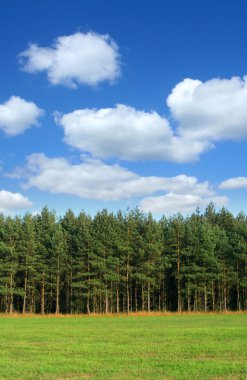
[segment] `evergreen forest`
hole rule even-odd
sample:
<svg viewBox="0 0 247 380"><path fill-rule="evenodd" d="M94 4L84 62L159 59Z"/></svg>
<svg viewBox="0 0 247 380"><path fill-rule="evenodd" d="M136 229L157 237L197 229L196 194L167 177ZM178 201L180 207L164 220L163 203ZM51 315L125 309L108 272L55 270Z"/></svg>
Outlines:
<svg viewBox="0 0 247 380"><path fill-rule="evenodd" d="M150 214L144 214L138 208L115 214L104 210L92 217L83 212L77 216L69 209L63 217L57 218L55 212L44 207L41 213L36 215L27 214L13 217L0 214L0 312L73 314L82 313L122 313L160 311L170 311L207 312L237 310L246 310L247 260L247 216L242 212L235 216L224 208L217 212L212 203L202 212L198 210L186 218L179 214L157 220Z"/></svg>

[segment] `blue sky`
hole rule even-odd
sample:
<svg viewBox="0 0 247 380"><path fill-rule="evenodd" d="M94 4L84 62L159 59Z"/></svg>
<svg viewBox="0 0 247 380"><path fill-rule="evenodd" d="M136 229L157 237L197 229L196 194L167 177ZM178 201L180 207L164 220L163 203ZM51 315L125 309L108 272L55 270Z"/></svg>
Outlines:
<svg viewBox="0 0 247 380"><path fill-rule="evenodd" d="M225 206L235 214L241 210L246 211L247 172L246 168L247 128L247 73L246 67L247 2L243 0L193 1L172 0L134 1L95 0L47 1L10 0L1 5L0 28L1 69L0 74L0 159L1 165L0 212L18 214L28 211L39 212L45 204L62 215L69 207L77 213L82 209L92 214L105 207L113 211L137 206L158 216L164 214L169 215L179 211L185 214L194 211L198 206L202 209L212 200L218 208Z"/></svg>

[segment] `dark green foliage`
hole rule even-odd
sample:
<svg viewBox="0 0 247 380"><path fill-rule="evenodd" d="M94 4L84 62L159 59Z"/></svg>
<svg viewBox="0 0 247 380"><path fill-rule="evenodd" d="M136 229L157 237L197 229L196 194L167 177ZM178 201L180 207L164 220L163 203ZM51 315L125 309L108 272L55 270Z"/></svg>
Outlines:
<svg viewBox="0 0 247 380"><path fill-rule="evenodd" d="M27 214L22 218L13 218L0 215L0 311L9 313L15 312L48 313L112 313L140 311L206 311L246 310L247 260L247 217L242 213L234 217L226 208L216 212L211 203L203 214L198 210L189 217L185 218L179 214L168 219L164 217L159 221L137 209L115 215L104 210L92 218L83 212L77 216L69 209L62 219L57 220L55 214L45 207L40 215L34 216Z"/></svg>

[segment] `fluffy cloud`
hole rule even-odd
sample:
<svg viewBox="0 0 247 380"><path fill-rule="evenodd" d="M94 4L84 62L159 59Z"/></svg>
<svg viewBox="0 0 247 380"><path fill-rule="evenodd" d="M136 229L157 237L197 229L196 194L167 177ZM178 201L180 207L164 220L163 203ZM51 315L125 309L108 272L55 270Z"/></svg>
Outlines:
<svg viewBox="0 0 247 380"><path fill-rule="evenodd" d="M182 138L186 137L193 141L193 140L211 143L218 140L223 140L227 139L232 140L242 139L247 137L247 75L243 79L234 76L230 79L213 79L203 83L198 80L187 79L177 84L168 97L167 102L172 114L179 123L178 133Z"/></svg>
<svg viewBox="0 0 247 380"><path fill-rule="evenodd" d="M53 193L61 193L75 195L85 199L109 200L114 201L129 198L135 196L140 196L153 193L158 190L164 188L167 184L164 179L157 177L141 177L134 173L118 165L108 165L99 160L90 158L85 158L82 163L72 165L65 158L49 158L42 154L33 154L27 158L27 164L25 171L29 174L24 188L35 187L44 191L49 191ZM171 182L170 186L174 185Z"/></svg>
<svg viewBox="0 0 247 380"><path fill-rule="evenodd" d="M219 188L224 189L230 189L230 190L234 189L247 188L247 178L245 177L238 177L234 178L231 178L224 181L219 185Z"/></svg>
<svg viewBox="0 0 247 380"><path fill-rule="evenodd" d="M29 102L19 97L11 96L9 100L2 104L0 104L0 128L6 135L13 136L23 133L27 129L33 126L38 126L38 118L43 115L43 111L39 108L32 102Z"/></svg>
<svg viewBox="0 0 247 380"><path fill-rule="evenodd" d="M65 141L72 146L91 153L94 156L102 158L113 157L117 157L127 160L134 160L155 159L168 160L180 162L189 161L195 159L201 150L201 144L196 142L192 144L188 144L185 140L181 141L179 137L175 136L167 120L159 115L155 112L149 112L139 111L131 107L119 104L114 108L98 109L83 109L62 115L56 114L56 122L64 128L65 137Z"/></svg>
<svg viewBox="0 0 247 380"><path fill-rule="evenodd" d="M207 206L212 201L216 206L220 207L226 205L228 201L227 197L213 195L209 197L201 195L197 195L192 192L192 193L185 194L181 193L169 193L161 196L151 197L144 198L140 203L140 207L146 212L150 211L154 213L161 213L170 215L176 212L180 212L185 214L193 212L197 207L203 208Z"/></svg>
<svg viewBox="0 0 247 380"><path fill-rule="evenodd" d="M65 140L70 145L100 158L115 157L126 160L165 160L177 162L187 162L195 160L204 152L212 148L217 140L232 140L243 139L247 137L247 77L241 78L234 77L230 79L214 79L203 83L198 80L187 79L176 85L168 97L167 102L171 112L171 120L176 121L177 128L173 129L169 121L155 112L144 112L125 105L118 105L113 108L97 109L80 109L70 113L56 116L56 121L64 128Z"/></svg>
<svg viewBox="0 0 247 380"><path fill-rule="evenodd" d="M120 72L120 65L119 61L118 48L115 42L111 39L109 35L100 35L92 32L84 33L79 32L72 35L58 37L55 41L52 47L40 47L36 44L32 44L24 51L20 54L20 58L23 69L27 72L34 73L46 71L51 84L55 85L62 84L74 88L81 84L96 85L102 81L114 81L118 76Z"/></svg>
<svg viewBox="0 0 247 380"><path fill-rule="evenodd" d="M4 213L8 213L12 211L16 211L16 210L28 208L32 206L32 202L31 202L25 197L19 193L15 193L3 190L0 190L0 212Z"/></svg>
<svg viewBox="0 0 247 380"><path fill-rule="evenodd" d="M27 164L24 171L26 178L25 188L35 187L43 191L48 191L54 193L60 193L79 196L84 199L111 201L121 200L136 197L136 198L152 196L152 197L143 199L140 205L145 211L151 211L163 213L171 213L179 211L186 212L199 206L204 206L213 200L217 206L227 203L226 197L217 197L208 182L198 182L197 178L184 175L179 175L175 177L154 177L156 176L143 177L118 165L108 165L97 159L85 158L79 164L71 164L65 159L60 157L56 158L49 158L42 154L33 154L27 158ZM182 207L183 201L190 201L189 205ZM19 169L18 173L19 177L21 173ZM158 192L164 195L157 195Z"/></svg>

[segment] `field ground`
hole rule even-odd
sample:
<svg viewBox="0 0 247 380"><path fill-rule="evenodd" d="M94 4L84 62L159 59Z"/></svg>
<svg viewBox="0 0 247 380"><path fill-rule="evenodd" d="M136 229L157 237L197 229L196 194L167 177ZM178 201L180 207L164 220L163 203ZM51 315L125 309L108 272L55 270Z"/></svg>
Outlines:
<svg viewBox="0 0 247 380"><path fill-rule="evenodd" d="M56 318L52 317L0 317L0 379L37 380L48 380L111 379L118 380L137 379L141 380L150 379L216 379L247 379L247 314L237 314L228 314L148 316L121 316Z"/></svg>

